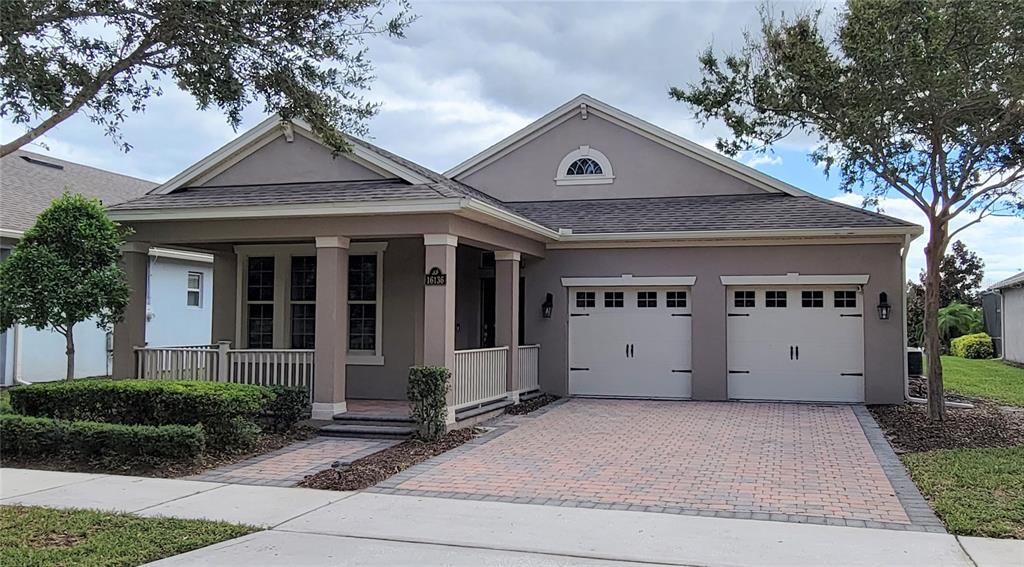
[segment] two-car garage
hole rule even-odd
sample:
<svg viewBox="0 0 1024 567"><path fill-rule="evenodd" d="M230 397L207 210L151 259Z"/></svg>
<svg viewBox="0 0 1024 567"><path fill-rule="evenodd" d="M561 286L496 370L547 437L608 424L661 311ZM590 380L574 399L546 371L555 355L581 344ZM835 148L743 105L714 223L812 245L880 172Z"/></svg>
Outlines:
<svg viewBox="0 0 1024 567"><path fill-rule="evenodd" d="M725 286L725 345L728 399L846 402L864 402L864 342L862 282L854 278L811 277L794 285L792 276L770 276L765 278L722 277L721 285ZM639 278L624 283L620 278L564 278L563 282L568 288L569 394L579 396L594 396L683 399L691 397L693 373L692 335L702 332L702 322L693 317L693 277L672 278ZM606 285L612 282L634 285Z"/></svg>

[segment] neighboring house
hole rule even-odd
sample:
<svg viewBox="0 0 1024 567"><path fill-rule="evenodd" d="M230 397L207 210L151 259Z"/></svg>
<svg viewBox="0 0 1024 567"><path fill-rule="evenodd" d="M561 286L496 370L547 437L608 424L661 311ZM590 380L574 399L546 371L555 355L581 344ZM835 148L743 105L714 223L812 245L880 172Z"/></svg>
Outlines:
<svg viewBox="0 0 1024 567"><path fill-rule="evenodd" d="M18 150L0 159L0 261L5 260L27 229L33 225L37 216L65 191L100 199L105 205L112 205L142 196L155 187L155 183L58 159L49 156ZM147 320L147 331L151 344L209 343L212 306L212 259L210 255L180 250L154 249L149 258L150 293ZM51 330L39 330L19 325L0 335L0 384L11 385L17 380L30 382L62 379L66 371L65 344L63 336ZM76 377L110 374L110 364L108 331L97 328L93 321L85 321L75 326Z"/></svg>
<svg viewBox="0 0 1024 567"><path fill-rule="evenodd" d="M139 199L110 208L113 218L132 226L137 247L125 258L132 281L142 281L149 246L183 246L215 255L213 339L233 343L223 379L302 382L312 376L315 416L328 418L346 410L346 399L404 399L410 365L440 365L453 369L450 421L536 388L562 395L714 400L736 399L895 403L904 401L905 362L904 313L905 252L920 226L811 195L582 94L442 175L360 140L352 139L352 152L333 157L304 123L268 119ZM138 296L123 323L115 327L114 375L134 376L144 317Z"/></svg>
<svg viewBox="0 0 1024 567"><path fill-rule="evenodd" d="M1024 271L990 286L982 296L985 319L986 332L992 336L996 349L996 356L1015 363L1024 364Z"/></svg>

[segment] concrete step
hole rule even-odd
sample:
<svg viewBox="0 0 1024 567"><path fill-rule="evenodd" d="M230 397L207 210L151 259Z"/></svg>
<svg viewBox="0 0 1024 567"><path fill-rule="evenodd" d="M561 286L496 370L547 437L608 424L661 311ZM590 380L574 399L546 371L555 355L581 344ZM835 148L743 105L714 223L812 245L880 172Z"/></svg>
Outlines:
<svg viewBox="0 0 1024 567"><path fill-rule="evenodd" d="M318 430L318 435L332 437L366 438L373 439L405 439L411 437L416 430L410 426L386 425L368 425L338 424L336 423L323 426Z"/></svg>
<svg viewBox="0 0 1024 567"><path fill-rule="evenodd" d="M388 426L401 427L412 426L414 423L411 418L404 416L385 415L355 414L341 413L343 414L336 414L333 418L334 424L379 426L390 427Z"/></svg>

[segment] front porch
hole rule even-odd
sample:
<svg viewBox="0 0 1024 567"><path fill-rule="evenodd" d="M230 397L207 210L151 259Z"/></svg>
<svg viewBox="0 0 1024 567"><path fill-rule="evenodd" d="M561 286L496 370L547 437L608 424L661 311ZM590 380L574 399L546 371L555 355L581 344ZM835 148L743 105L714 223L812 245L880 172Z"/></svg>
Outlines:
<svg viewBox="0 0 1024 567"><path fill-rule="evenodd" d="M133 293L124 321L114 327L114 377L201 380L299 387L309 390L315 420L408 419L405 393L410 365L446 366L453 372L448 395L449 423L516 402L521 395L539 390L538 361L540 345L527 343L521 322L523 294L522 256L535 250L506 250L490 242L448 233L400 235L371 239L340 236L318 236L281 242L250 239L174 242L163 240L132 242L122 259ZM199 250L215 254L213 296L213 310L212 337L215 343L207 345L149 345L145 340L145 251L157 244ZM146 224L136 234L144 237Z"/></svg>

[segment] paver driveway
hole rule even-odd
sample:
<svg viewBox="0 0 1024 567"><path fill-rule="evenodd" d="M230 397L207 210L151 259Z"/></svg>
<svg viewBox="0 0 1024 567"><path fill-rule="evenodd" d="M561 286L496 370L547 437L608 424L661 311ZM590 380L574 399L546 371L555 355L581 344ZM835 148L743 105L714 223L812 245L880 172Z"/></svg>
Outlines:
<svg viewBox="0 0 1024 567"><path fill-rule="evenodd" d="M574 399L534 417L507 418L510 430L492 439L411 469L382 486L385 491L441 496L508 500L593 507L640 507L662 511L801 521L816 520L820 523L910 524L909 520L851 407L772 403L724 403Z"/></svg>

